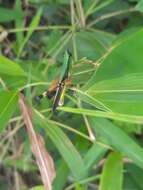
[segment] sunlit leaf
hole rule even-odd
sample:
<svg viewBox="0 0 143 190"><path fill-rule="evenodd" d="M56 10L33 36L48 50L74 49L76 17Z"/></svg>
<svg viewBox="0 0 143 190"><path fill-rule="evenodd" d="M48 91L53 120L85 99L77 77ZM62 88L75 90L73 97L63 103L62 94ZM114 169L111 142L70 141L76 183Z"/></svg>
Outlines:
<svg viewBox="0 0 143 190"><path fill-rule="evenodd" d="M8 75L17 76L25 76L25 73L21 67L15 62L9 59L4 56L0 55L0 73Z"/></svg>
<svg viewBox="0 0 143 190"><path fill-rule="evenodd" d="M17 106L18 96L16 91L12 92L11 90L11 92L9 91L5 92L7 91L3 91L1 92L0 93L0 131L2 131L5 127L9 120L12 114L16 108Z"/></svg>
<svg viewBox="0 0 143 190"><path fill-rule="evenodd" d="M104 165L101 177L99 190L115 190L116 187L116 190L122 190L123 176L123 163L121 154L114 152L112 153L110 153Z"/></svg>

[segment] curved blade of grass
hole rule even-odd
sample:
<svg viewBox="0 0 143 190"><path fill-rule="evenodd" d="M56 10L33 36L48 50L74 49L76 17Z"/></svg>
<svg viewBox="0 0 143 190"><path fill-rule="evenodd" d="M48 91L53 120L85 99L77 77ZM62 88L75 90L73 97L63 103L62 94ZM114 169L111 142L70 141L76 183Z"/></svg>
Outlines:
<svg viewBox="0 0 143 190"><path fill-rule="evenodd" d="M102 137L106 140L106 142L117 150L124 154L125 155L133 161L137 165L141 168L143 168L143 148L142 148L130 137L122 130L115 125L111 122L106 119L97 118L90 117L89 120L91 127Z"/></svg>
<svg viewBox="0 0 143 190"><path fill-rule="evenodd" d="M9 59L4 56L0 55L0 73L3 74L15 76L24 76L26 75L23 69L15 62Z"/></svg>
<svg viewBox="0 0 143 190"><path fill-rule="evenodd" d="M88 109L84 109L80 108L81 109L75 108L65 107L61 107L59 108L58 109L58 110L62 110L63 111L72 113L77 114L82 114L90 116L98 117L103 118L107 118L116 120L125 122L132 123L142 124L143 122L143 116L130 115L117 113L113 112L109 112L97 111Z"/></svg>
<svg viewBox="0 0 143 190"><path fill-rule="evenodd" d="M99 190L122 190L123 176L123 163L121 154L116 152L112 152L114 153L110 153L104 165L103 170L101 177L100 185Z"/></svg>
<svg viewBox="0 0 143 190"><path fill-rule="evenodd" d="M34 117L39 125L43 127L45 129L46 133L50 138L51 140L54 144L60 153L70 169L76 181L83 179L87 176L87 174L85 170L84 163L79 153L70 140L62 130L58 127L49 121L45 119L40 117L36 114L36 116Z"/></svg>
<svg viewBox="0 0 143 190"><path fill-rule="evenodd" d="M0 132L4 129L8 121L15 109L17 105L18 99L18 93L15 91L11 91L13 92L0 92Z"/></svg>

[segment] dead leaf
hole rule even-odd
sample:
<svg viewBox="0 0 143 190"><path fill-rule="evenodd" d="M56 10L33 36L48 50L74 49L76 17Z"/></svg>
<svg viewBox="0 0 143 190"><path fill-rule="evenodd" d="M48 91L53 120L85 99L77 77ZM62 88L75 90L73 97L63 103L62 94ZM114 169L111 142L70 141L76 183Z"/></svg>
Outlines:
<svg viewBox="0 0 143 190"><path fill-rule="evenodd" d="M45 147L45 144L43 139L41 135L35 133L35 131L32 122L32 113L31 109L27 107L25 100L24 95L20 93L19 102L20 107L21 111L26 127L29 137L32 151L36 159L37 164L39 168L44 186L46 190L52 190L52 182L55 176L55 172L53 159L51 157L47 151Z"/></svg>

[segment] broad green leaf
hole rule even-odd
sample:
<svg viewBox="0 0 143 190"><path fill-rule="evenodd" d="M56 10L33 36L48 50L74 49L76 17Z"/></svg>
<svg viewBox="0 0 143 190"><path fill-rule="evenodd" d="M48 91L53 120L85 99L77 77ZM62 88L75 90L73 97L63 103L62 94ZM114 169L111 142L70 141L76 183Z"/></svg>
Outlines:
<svg viewBox="0 0 143 190"><path fill-rule="evenodd" d="M99 162L105 154L107 150L106 148L102 147L102 146L97 144L96 142L95 145L94 143L85 155L84 160L84 161L86 169L89 170L91 167Z"/></svg>
<svg viewBox="0 0 143 190"><path fill-rule="evenodd" d="M107 107L114 112L137 115L143 115L143 73L134 73L136 74L125 75L125 76L114 79L109 80L105 80L95 83L92 87L88 89L87 94L101 102Z"/></svg>
<svg viewBox="0 0 143 190"><path fill-rule="evenodd" d="M130 159L137 165L141 168L143 168L143 149L130 137L122 130L115 125L111 122L105 119L97 118L91 118L90 116L89 120L92 127L101 137L105 139L106 142L108 142L108 146L109 145L113 147L118 151L125 155Z"/></svg>
<svg viewBox="0 0 143 190"><path fill-rule="evenodd" d="M103 169L101 177L99 190L122 190L123 176L123 163L121 154L117 153L118 152L114 152L109 154L105 163Z"/></svg>
<svg viewBox="0 0 143 190"><path fill-rule="evenodd" d="M94 97L89 94L88 93L88 92L77 89L74 89L80 100L89 104L90 105L91 105L97 109L98 107L99 110L106 111L111 111L111 109L110 109L106 106L100 101L95 98L97 97Z"/></svg>
<svg viewBox="0 0 143 190"><path fill-rule="evenodd" d="M65 161L67 165L70 169L74 177L77 181L85 178L87 174L85 170L84 163L79 153L70 140L62 130L51 122L47 120L43 119L45 118L41 119L37 114L35 117L39 118L37 119L36 119L39 125L40 125L45 129L46 133L50 138L53 143L56 147L62 156Z"/></svg>
<svg viewBox="0 0 143 190"><path fill-rule="evenodd" d="M81 57L86 57L94 60L101 57L107 50L115 38L115 36L108 33L96 30L85 30L76 33L76 44L78 55L81 59Z"/></svg>
<svg viewBox="0 0 143 190"><path fill-rule="evenodd" d="M2 91L4 92L0 92L0 132L4 129L9 120L17 105L18 97L18 96L17 92L12 92L8 91L6 92Z"/></svg>
<svg viewBox="0 0 143 190"><path fill-rule="evenodd" d="M143 61L142 63L143 57L142 51L143 47L143 37L142 39L143 33L143 29L141 29L137 31L133 33L132 33L122 40L119 41L114 44L114 46L109 49L107 55L106 55L104 60L99 67L97 72L93 74L93 76L91 78L84 87L84 89L87 89L98 81L110 79L122 76L127 74L134 73L139 73L143 72Z"/></svg>
<svg viewBox="0 0 143 190"><path fill-rule="evenodd" d="M0 8L0 22L9 22L17 19L17 17L22 18L23 16L23 14L16 14L15 10L5 8L1 7Z"/></svg>
<svg viewBox="0 0 143 190"><path fill-rule="evenodd" d="M38 12L37 13L34 17L29 27L29 29L20 47L18 55L19 57L20 55L23 50L23 49L28 41L32 35L34 31L38 25L41 17L42 12L42 8L39 8Z"/></svg>
<svg viewBox="0 0 143 190"><path fill-rule="evenodd" d="M0 78L4 81L5 85L9 88L15 90L19 89L19 88L24 86L26 84L27 80L25 76L20 76L16 75L18 76L14 75L16 76L12 75L13 76L5 74L0 74ZM0 90L1 92L1 88Z"/></svg>
<svg viewBox="0 0 143 190"><path fill-rule="evenodd" d="M98 111L94 110L79 108L81 109L75 108L65 107L62 107L58 108L58 110L62 110L63 111L72 113L77 114L82 114L90 116L93 116L103 118L115 119L114 120L126 122L131 123L142 124L143 122L143 116L130 115L111 112Z"/></svg>
<svg viewBox="0 0 143 190"><path fill-rule="evenodd" d="M19 76L24 76L26 75L22 68L15 62L1 55L0 56L0 73L8 75Z"/></svg>

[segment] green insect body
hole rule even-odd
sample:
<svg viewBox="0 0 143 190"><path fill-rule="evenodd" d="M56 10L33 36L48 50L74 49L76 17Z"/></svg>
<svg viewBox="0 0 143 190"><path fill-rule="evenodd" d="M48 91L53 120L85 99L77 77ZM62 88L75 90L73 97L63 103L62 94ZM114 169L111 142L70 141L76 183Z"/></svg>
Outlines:
<svg viewBox="0 0 143 190"><path fill-rule="evenodd" d="M64 97L66 89L66 80L69 79L69 73L71 61L71 54L67 51L66 50L64 54L63 65L61 70L61 74L58 82L57 85L54 84L55 87L46 91L42 94L36 97L36 98L38 101L42 99L44 97L48 97L50 100L53 96L54 97L52 109L53 112L55 112L57 107L60 106L62 106L64 103Z"/></svg>

